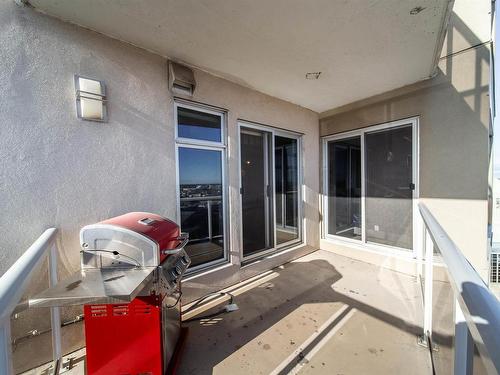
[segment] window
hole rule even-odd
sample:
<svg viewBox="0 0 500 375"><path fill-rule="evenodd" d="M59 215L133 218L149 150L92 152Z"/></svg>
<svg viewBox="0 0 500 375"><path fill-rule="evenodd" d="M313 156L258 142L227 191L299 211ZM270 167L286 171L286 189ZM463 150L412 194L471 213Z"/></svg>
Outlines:
<svg viewBox="0 0 500 375"><path fill-rule="evenodd" d="M201 112L187 108L182 107L178 107L177 114L177 132L179 138L186 138L199 140L203 141L220 142L222 141L222 135L221 116L214 114Z"/></svg>
<svg viewBox="0 0 500 375"><path fill-rule="evenodd" d="M183 104L175 103L176 113L178 188L179 199L178 206L178 214L182 231L189 233L190 240L185 248L192 261L190 268L198 268L226 260L226 250L225 176L224 114Z"/></svg>

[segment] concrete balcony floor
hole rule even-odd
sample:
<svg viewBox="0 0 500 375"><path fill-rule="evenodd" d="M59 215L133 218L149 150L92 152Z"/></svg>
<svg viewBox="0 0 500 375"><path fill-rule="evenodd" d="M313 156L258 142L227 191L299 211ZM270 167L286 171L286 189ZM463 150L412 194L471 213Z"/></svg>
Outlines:
<svg viewBox="0 0 500 375"><path fill-rule="evenodd" d="M422 309L420 285L414 277L337 255L327 251L321 250L273 270L257 286L234 297L239 310L210 319L186 323L189 331L178 374L317 374L432 374L432 369L429 350L416 344L417 335L421 333ZM83 352L73 353L75 368L60 372L68 374L84 374Z"/></svg>

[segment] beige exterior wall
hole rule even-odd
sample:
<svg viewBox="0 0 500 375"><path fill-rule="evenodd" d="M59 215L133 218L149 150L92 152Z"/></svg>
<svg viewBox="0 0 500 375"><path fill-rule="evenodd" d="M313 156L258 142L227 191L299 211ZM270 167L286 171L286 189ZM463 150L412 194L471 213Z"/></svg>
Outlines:
<svg viewBox="0 0 500 375"><path fill-rule="evenodd" d="M489 153L489 46L484 39L484 30L477 36L467 25L457 13L453 13L438 70L435 78L343 107L320 116L321 136L329 135L419 115L420 133L419 166L420 201L425 202L452 238L483 277L487 278L488 177ZM407 262L382 255L338 246L322 240L322 247L398 269L413 269ZM481 13L477 15L482 21L479 25L489 24L489 15L482 6ZM459 46L455 47L454 40Z"/></svg>
<svg viewBox="0 0 500 375"><path fill-rule="evenodd" d="M176 195L173 96L169 93L166 71L166 59L91 31L56 20L26 7L17 7L12 0L0 0L0 160L0 203L2 235L0 241L0 275L4 273L40 234L48 227L58 227L59 266L61 278L79 269L79 230L84 225L130 211L151 211L176 219ZM319 138L318 115L311 111L196 70L197 89L193 100L226 109L228 129L229 220L231 265L191 280L185 284L185 301L228 285L318 248L319 244L319 212L318 203L319 181ZM240 269L239 216L239 195L237 118L304 133L302 145L305 228L306 245ZM103 80L107 86L109 115L108 124L77 120L75 106L74 73ZM15 348L16 369L28 368L51 357L48 333L22 342ZM24 312L13 324L13 337L19 337L31 329L43 330L49 327L48 312ZM83 345L82 324L63 329L65 352ZM29 291L30 295L46 287L46 274L39 274ZM63 320L74 317L81 309L64 309Z"/></svg>

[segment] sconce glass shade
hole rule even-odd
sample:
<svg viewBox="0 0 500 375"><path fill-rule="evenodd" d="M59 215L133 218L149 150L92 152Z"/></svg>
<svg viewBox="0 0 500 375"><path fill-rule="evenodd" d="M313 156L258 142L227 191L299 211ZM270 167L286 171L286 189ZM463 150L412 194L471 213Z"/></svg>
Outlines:
<svg viewBox="0 0 500 375"><path fill-rule="evenodd" d="M105 122L107 119L106 96L104 83L100 81L78 76L75 76L76 100L78 117L85 120Z"/></svg>

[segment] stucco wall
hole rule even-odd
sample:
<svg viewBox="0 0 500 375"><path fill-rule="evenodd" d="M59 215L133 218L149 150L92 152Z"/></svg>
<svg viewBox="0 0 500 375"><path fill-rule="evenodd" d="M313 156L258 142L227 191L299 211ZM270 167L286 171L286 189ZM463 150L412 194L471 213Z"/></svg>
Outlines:
<svg viewBox="0 0 500 375"><path fill-rule="evenodd" d="M30 8L16 6L12 0L0 0L0 153L0 211L4 213L0 218L0 275L4 273L26 249L46 228L54 226L60 229L57 242L60 250L60 278L79 269L78 231L84 225L130 211L152 211L175 219L175 163L173 98L168 89L165 58L38 13ZM243 87L200 71L195 71L197 88L194 100L228 109L228 159L231 245L229 249L234 266L225 267L228 273L210 273L209 278L192 280L192 285L210 283L209 290L217 289L302 253L282 254L270 261L240 271L238 164L237 123L239 118L305 133L303 138L305 234L309 250L319 246L318 172L319 146L318 117L316 113ZM86 122L76 119L73 74L79 74L103 80L107 84L109 123ZM16 357L28 367L41 358L50 355L50 346L40 338L30 344L33 349L18 347ZM47 319L25 312L14 324L13 336L19 335L32 328L42 329L48 326ZM81 327L69 333L65 345L66 351L82 344ZM205 288L186 287L186 299L205 292ZM45 274L37 277L31 292L45 287ZM65 310L65 318L71 317L80 310Z"/></svg>
<svg viewBox="0 0 500 375"><path fill-rule="evenodd" d="M487 277L488 177L489 153L489 47L485 40L480 39L467 26L457 14L453 13L437 74L435 78L337 109L321 116L320 123L322 136L415 116L420 118L419 180L421 201L426 203L453 239L483 277ZM481 25L489 24L489 15L485 12L477 16L482 20ZM352 250L352 256L372 258L374 254L365 254ZM461 45L459 50L454 45L454 39ZM322 247L332 247L323 240ZM393 265L393 259L387 263Z"/></svg>

